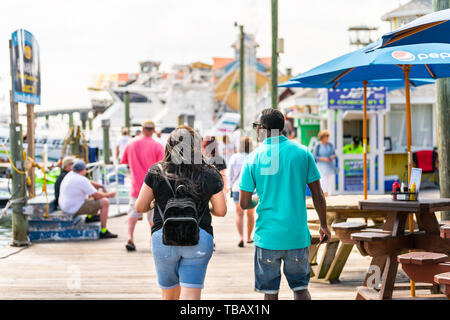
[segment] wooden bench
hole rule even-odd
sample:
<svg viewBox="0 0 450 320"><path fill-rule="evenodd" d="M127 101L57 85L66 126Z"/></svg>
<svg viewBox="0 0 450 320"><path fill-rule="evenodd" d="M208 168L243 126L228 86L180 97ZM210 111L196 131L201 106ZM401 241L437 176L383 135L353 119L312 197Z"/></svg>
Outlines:
<svg viewBox="0 0 450 320"><path fill-rule="evenodd" d="M402 264L402 268L411 280L415 282L434 283L434 276L439 273L450 272L450 264L444 262L448 260L448 256L446 254L429 252L413 252L397 256L398 262Z"/></svg>
<svg viewBox="0 0 450 320"><path fill-rule="evenodd" d="M339 222L341 223L336 223L332 224L331 228L333 229L337 237L345 244L355 244L355 241L351 239L351 234L358 232L366 228L367 224L366 223L358 222Z"/></svg>
<svg viewBox="0 0 450 320"><path fill-rule="evenodd" d="M51 212L47 218L42 214L28 215L28 235L31 242L62 241L95 240L99 239L100 231L100 222L88 223L84 223L84 216L76 216L72 214L68 214L61 211Z"/></svg>
<svg viewBox="0 0 450 320"><path fill-rule="evenodd" d="M434 276L434 282L445 287L444 293L445 293L448 299L450 300L450 272L448 272L444 273L438 274Z"/></svg>
<svg viewBox="0 0 450 320"><path fill-rule="evenodd" d="M391 254L396 251L405 250L405 248L413 248L414 243L414 239L412 236L412 234L406 233L404 235L394 236L386 232L369 232L363 232L355 233L351 234L351 239L354 240L360 252L364 256L369 255L373 257L384 256Z"/></svg>

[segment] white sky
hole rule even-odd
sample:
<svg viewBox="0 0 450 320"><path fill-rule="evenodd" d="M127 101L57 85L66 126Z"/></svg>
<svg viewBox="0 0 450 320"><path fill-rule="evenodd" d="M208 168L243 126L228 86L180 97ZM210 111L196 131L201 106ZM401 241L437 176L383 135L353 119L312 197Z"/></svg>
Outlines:
<svg viewBox="0 0 450 320"><path fill-rule="evenodd" d="M22 28L32 32L39 42L41 58L42 105L53 108L67 106L88 106L86 89L93 74L106 73L137 72L139 60L158 60L163 62L162 68L168 71L173 64L200 61L212 64L212 57L233 57L233 50L230 46L235 41L238 31L234 26L235 21L245 26L245 31L256 34L256 40L260 45L258 52L259 57L271 56L271 21L270 0L63 0L0 0L0 75L10 88L8 42L14 30ZM279 0L279 37L285 38L285 53L280 56L280 71L292 66L294 73L300 73L328 60L349 51L349 35L347 31L348 26L364 24L379 26L378 36L389 30L389 24L380 20L381 15L408 1L406 0Z"/></svg>

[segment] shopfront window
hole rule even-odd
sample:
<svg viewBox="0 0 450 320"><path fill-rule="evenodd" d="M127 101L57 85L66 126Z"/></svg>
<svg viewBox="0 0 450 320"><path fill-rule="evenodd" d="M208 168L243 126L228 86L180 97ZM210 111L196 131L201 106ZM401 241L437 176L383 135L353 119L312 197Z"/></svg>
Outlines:
<svg viewBox="0 0 450 320"><path fill-rule="evenodd" d="M412 134L412 148L418 149L433 148L434 144L433 137L433 130L435 130L433 115L433 104L411 104ZM391 110L388 114L386 120L386 136L391 138L392 144L392 151L405 151L407 146L406 119L405 104L391 104Z"/></svg>

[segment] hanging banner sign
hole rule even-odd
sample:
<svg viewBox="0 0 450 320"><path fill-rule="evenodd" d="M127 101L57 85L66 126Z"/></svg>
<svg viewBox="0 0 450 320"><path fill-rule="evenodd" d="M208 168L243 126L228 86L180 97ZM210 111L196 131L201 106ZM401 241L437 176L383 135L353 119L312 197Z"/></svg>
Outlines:
<svg viewBox="0 0 450 320"><path fill-rule="evenodd" d="M31 33L22 29L18 29L12 35L12 66L13 88L14 102L18 103L20 102L30 104L40 104L41 88L40 70L39 47L37 41Z"/></svg>
<svg viewBox="0 0 450 320"><path fill-rule="evenodd" d="M352 88L350 89L334 89L322 90L319 94L319 98L322 109L326 106L329 109L352 110L363 110L363 88ZM367 87L367 106L369 110L377 110L386 109L386 103L387 89L384 87Z"/></svg>

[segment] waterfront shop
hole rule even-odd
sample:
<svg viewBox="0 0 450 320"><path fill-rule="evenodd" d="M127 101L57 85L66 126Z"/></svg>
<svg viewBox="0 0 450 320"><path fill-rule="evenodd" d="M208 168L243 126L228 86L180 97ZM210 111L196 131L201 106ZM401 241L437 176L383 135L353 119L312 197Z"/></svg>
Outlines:
<svg viewBox="0 0 450 320"><path fill-rule="evenodd" d="M330 141L335 146L337 158L336 163L337 172L331 194L363 194L363 166L362 129L363 125L362 100L362 89L347 89L335 90L294 88L295 93L280 103L281 110L291 118L297 131L297 141L306 146L311 152L318 141L317 134L320 129L328 129L330 133ZM405 105L404 89L390 90L381 88L369 88L368 105L368 194L375 194L389 192L395 179L406 181L407 175L406 128ZM436 100L435 93L435 85L431 84L411 89L412 127L413 153L424 150L435 150L437 143L437 135L435 107ZM424 178L430 178L430 182L437 183L437 175L424 174Z"/></svg>

